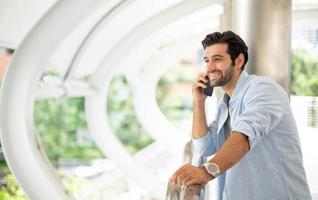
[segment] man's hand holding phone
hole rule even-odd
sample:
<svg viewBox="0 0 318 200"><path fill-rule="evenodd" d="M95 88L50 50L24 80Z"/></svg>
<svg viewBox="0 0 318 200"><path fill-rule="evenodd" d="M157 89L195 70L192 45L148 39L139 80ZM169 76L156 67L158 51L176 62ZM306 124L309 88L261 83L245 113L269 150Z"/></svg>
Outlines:
<svg viewBox="0 0 318 200"><path fill-rule="evenodd" d="M204 101L207 96L211 96L213 92L213 88L210 84L209 79L206 73L200 73L197 77L196 83L193 86L193 97L194 101Z"/></svg>
<svg viewBox="0 0 318 200"><path fill-rule="evenodd" d="M204 94L208 96L212 96L213 92L213 88L210 84L210 82L208 82L207 87L203 89Z"/></svg>

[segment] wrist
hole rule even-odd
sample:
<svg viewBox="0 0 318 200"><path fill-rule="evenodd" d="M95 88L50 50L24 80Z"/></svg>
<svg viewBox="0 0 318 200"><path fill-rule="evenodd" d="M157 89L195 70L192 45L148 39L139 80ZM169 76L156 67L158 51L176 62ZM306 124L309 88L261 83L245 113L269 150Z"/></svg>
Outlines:
<svg viewBox="0 0 318 200"><path fill-rule="evenodd" d="M205 105L205 101L203 100L193 100L193 109L195 110L199 110L204 109Z"/></svg>
<svg viewBox="0 0 318 200"><path fill-rule="evenodd" d="M216 177L212 177L214 176L210 174L204 166L199 167L201 168L204 173L205 181L207 183L215 178Z"/></svg>
<svg viewBox="0 0 318 200"><path fill-rule="evenodd" d="M220 175L221 174L219 166L215 163L211 162L206 162L208 163L204 163L203 166L206 169L207 173L208 173L214 177L212 178L214 178Z"/></svg>

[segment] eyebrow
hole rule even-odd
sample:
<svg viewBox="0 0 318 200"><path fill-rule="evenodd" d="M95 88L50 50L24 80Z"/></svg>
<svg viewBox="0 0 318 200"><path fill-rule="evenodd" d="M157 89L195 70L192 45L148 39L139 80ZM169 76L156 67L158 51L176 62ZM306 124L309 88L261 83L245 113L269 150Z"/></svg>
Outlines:
<svg viewBox="0 0 318 200"><path fill-rule="evenodd" d="M212 59L218 57L224 58L224 56L222 55L217 54L215 55L214 55L211 57ZM204 58L204 60L209 58L205 56L204 56L203 60Z"/></svg>

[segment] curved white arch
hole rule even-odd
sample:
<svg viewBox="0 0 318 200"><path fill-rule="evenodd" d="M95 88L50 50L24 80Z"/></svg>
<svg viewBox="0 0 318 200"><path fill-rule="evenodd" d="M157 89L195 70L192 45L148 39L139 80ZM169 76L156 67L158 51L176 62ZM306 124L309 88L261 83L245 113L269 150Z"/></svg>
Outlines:
<svg viewBox="0 0 318 200"><path fill-rule="evenodd" d="M74 56L73 55L71 59L66 73L64 76L64 79L75 79L83 76L89 74L87 71L94 71L92 70L87 70L94 66L94 64L89 68L87 69L87 66L83 67L83 65L87 65L87 63L83 63L82 58L83 56L91 58L88 54L91 49L88 48L92 46L91 44L94 39L100 32L102 28L102 27L107 26L110 21L117 15L121 12L128 6L132 3L136 1L134 0L114 0L112 1L108 1L109 6L108 7L106 11L104 10L102 15L98 16L97 17L96 23L94 23L92 27L81 42L78 49L76 49ZM81 71L80 75L76 75L80 72L78 71ZM88 59L91 60L95 60L94 56L93 59ZM82 67L81 70L77 69L81 67ZM100 52L104 52L104 49L103 51ZM107 35L109 34L104 34ZM72 38L74 37L69 37Z"/></svg>
<svg viewBox="0 0 318 200"><path fill-rule="evenodd" d="M50 199L54 200L71 198L66 192L44 154L42 152L35 135L35 129L33 123L33 109L34 91L42 70L46 63L49 56L67 34L68 34L84 19L105 3L103 0L85 1L70 0L68 1L60 1L48 11L45 15L25 38L20 45L14 56L5 78L2 89L0 106L1 112L1 139L7 162L10 168L14 173L20 185L30 199Z"/></svg>
<svg viewBox="0 0 318 200"><path fill-rule="evenodd" d="M113 45L111 50L104 57L94 75L92 78L91 83L94 87L99 88L103 87L108 82L105 78L105 74L107 74L114 69L114 63L119 63L115 66L119 66L121 63L123 53L125 55L129 53L140 44L141 41L145 41L152 37L152 33L162 29L162 28L180 18L186 16L199 9L209 5L221 2L220 0L202 0L198 1L194 0L185 0L169 8L146 20L141 24L135 27L132 31L128 32L122 37L120 41Z"/></svg>
<svg viewBox="0 0 318 200"><path fill-rule="evenodd" d="M147 0L129 1L126 0L115 8L102 20L98 24L86 39L86 41L81 48L78 53L77 58L72 65L74 69L71 74L76 78L82 77L83 73L80 71L85 71L89 74L93 73L96 69L95 67L100 63L106 53L109 53L116 44L130 31L139 24L145 20L153 15L182 0L168 0L159 2L155 2ZM86 66L90 66L90 70L83 70L88 67ZM123 21L125 24L123 27Z"/></svg>
<svg viewBox="0 0 318 200"><path fill-rule="evenodd" d="M215 3L198 9L197 9L190 14L184 16L178 19L173 22L168 24L155 34L152 34L151 39L146 39L146 42L139 43L137 48L135 46L134 51L127 54L125 54L125 58L120 65L125 66L130 66L128 67L121 67L122 71L118 73L124 73L134 85L135 80L138 80L139 74L144 64L145 63L153 58L157 54L164 49L166 45L173 43L177 41L186 42L186 40L182 40L182 38L201 37L197 42L200 43L199 41L219 25L219 17L223 10L223 6L219 4ZM207 24L207 19L209 21Z"/></svg>
<svg viewBox="0 0 318 200"><path fill-rule="evenodd" d="M118 140L113 134L106 117L101 111L107 111L106 105L107 101L106 95L110 81L115 72L114 65L117 69L122 65L118 64L122 58L123 52L127 54L137 47L146 37L159 30L163 27L177 19L191 13L200 8L216 2L217 1L209 0L198 1L192 0L182 2L152 17L136 27L122 38L103 59L92 79L92 85L99 91L94 95L88 96L86 100L86 111L89 127L92 132L93 137L100 149L109 157L117 163L119 168L140 185L148 190L153 195L160 198L164 194L165 186L161 183L158 182L156 178L133 162L129 162L128 166L126 162L132 160L131 156L126 152ZM149 179L153 180L149 185ZM135 171L130 170L135 168ZM109 145L111 141L112 146ZM153 179L148 177L154 177Z"/></svg>
<svg viewBox="0 0 318 200"><path fill-rule="evenodd" d="M83 49L82 45L86 43L87 38L90 37L95 28L99 26L100 22L106 18L124 2L127 0L108 0L103 6L98 8L99 9L86 19L67 36L49 59L49 64L59 72L63 80L70 79L69 77L72 76L73 72L77 68L73 67L73 62L75 62L80 55L77 54Z"/></svg>
<svg viewBox="0 0 318 200"><path fill-rule="evenodd" d="M182 37L183 41L166 48L162 54L154 59L147 63L140 75L133 94L134 105L136 114L139 120L144 126L148 132L152 134L157 140L159 142L167 146L174 146L176 141L183 142L189 138L186 134L182 133L174 126L168 120L164 115L160 109L157 104L156 97L156 87L162 74L166 72L177 60L187 53L191 53L200 48L199 40L196 36L195 38L183 38Z"/></svg>
<svg viewBox="0 0 318 200"><path fill-rule="evenodd" d="M36 147L38 145L34 135L34 127L32 121L32 115L33 95L36 81L40 74L40 72L50 54L58 45L66 35L88 15L104 2L97 0L93 2L94 6L86 2L79 4L75 1L59 2L39 23L26 38L15 55L17 58L12 62L3 91L1 105L2 113L8 113L13 110L11 116L7 116L6 120L0 122L7 125L2 126L2 135L5 151L9 161L9 165L16 175L19 182L22 186L29 197L33 199L47 199L48 196L53 199L67 199L68 195L63 190L53 171L45 158ZM182 4L186 12L199 7L198 5L203 6L201 2L195 4L193 0L192 3L187 3ZM32 180L32 184L25 176L26 172L34 170L38 172L37 177L37 181ZM17 83L19 79L23 81L23 84L15 84L17 90L11 96L9 92L12 87L8 84L13 82ZM17 159L20 155L22 151L28 160L18 161ZM23 136L20 142L15 141L18 132ZM76 4L79 12L68 12ZM97 97L95 100L102 100L98 105L105 105L104 98ZM41 59L38 59L39 54L32 53L34 48L41 53ZM58 24L54 27L54 31L51 30L53 24L63 20L63 24ZM163 194L161 190L155 190L156 196ZM21 150L14 149L14 145L19 145ZM22 65L31 66L36 66L23 69ZM20 66L22 70L18 71L16 66ZM17 115L19 111L23 111L21 116ZM19 126L16 132L12 128L18 126ZM50 31L50 34L46 34L44 30ZM20 105L13 108L18 101ZM18 75L22 71L23 78ZM180 12L179 17L186 13ZM68 15L67 21L63 16ZM171 20L165 17L166 22ZM26 120L28 120L25 126L23 125ZM209 1L203 1L205 5ZM97 108L99 112L102 106ZM107 131L107 127L102 130ZM172 10L169 14L173 15ZM47 40L48 36L51 40ZM31 95L27 93L31 91ZM33 44L32 49L30 44ZM106 89L108 84L105 84ZM148 26L150 21L148 19Z"/></svg>
<svg viewBox="0 0 318 200"><path fill-rule="evenodd" d="M201 32L181 35L172 42L167 43L167 41L171 41L171 37L168 35L160 33L161 32L155 34L159 37L152 37L151 42L141 42L134 50L132 54L128 54L123 62L122 66L129 66L129 69L121 68L128 79L134 91L134 103L135 111L140 122L152 136L158 140L164 140L168 135L173 136L180 137L179 140L187 138L184 133L177 133L181 132L173 126L166 118L159 108L156 102L156 98L155 89L161 75L169 68L173 61L177 60L184 54L201 48L200 42L206 34L216 29L218 22L218 8L213 10L213 6L209 6L209 11L216 11L211 15L210 13L209 16L210 22L207 30L201 28ZM182 28L191 32L197 25L190 24ZM149 59L149 55L156 55L159 48L160 48L160 54ZM169 26L169 32L176 32L175 28ZM196 21L202 20L205 24L205 19L200 18ZM182 32L184 31L178 28L178 31ZM165 47L159 47L164 44ZM200 12L199 8L196 12ZM156 128L160 126L160 130ZM187 19L187 16L182 17Z"/></svg>

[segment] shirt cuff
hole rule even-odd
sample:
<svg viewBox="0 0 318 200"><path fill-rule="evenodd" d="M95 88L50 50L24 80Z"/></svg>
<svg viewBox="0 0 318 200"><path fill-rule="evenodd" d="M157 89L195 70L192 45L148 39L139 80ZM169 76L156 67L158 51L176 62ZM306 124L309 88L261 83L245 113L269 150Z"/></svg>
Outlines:
<svg viewBox="0 0 318 200"><path fill-rule="evenodd" d="M213 154L213 147L214 142L210 134L212 133L208 132L202 137L197 139L193 138L192 137L193 144L196 150L199 154L201 156L209 156Z"/></svg>
<svg viewBox="0 0 318 200"><path fill-rule="evenodd" d="M237 131L235 132L239 132L247 136L249 141L250 149L253 149L254 147L257 143L260 138L255 135L254 130L247 122L243 121L239 121L239 122L235 124L232 128L232 132Z"/></svg>

